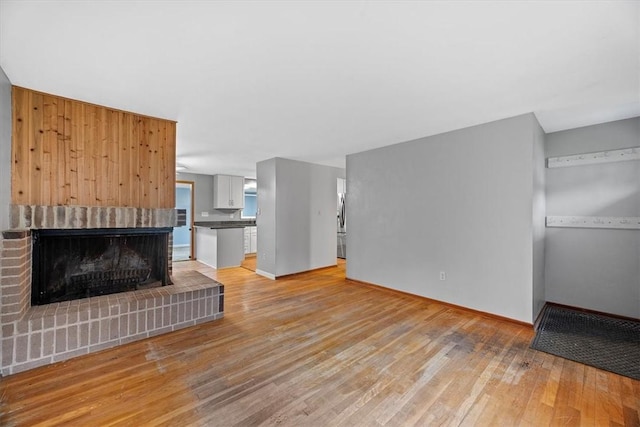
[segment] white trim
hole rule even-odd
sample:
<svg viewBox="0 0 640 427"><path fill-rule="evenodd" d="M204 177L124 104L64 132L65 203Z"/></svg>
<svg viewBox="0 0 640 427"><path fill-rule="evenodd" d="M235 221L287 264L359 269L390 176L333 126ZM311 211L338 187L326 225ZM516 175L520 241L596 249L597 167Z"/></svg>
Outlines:
<svg viewBox="0 0 640 427"><path fill-rule="evenodd" d="M547 167L550 168L565 167L594 164L616 162L634 160L640 160L640 147L632 147L630 148L605 151L557 157L551 157L547 159Z"/></svg>
<svg viewBox="0 0 640 427"><path fill-rule="evenodd" d="M546 216L546 227L561 227L584 228L626 229L640 229L640 217L601 217L579 216Z"/></svg>
<svg viewBox="0 0 640 427"><path fill-rule="evenodd" d="M199 262L209 267L213 268L217 270L218 268L215 266L211 264L200 259L196 259L198 258L194 259L194 260Z"/></svg>
<svg viewBox="0 0 640 427"><path fill-rule="evenodd" d="M268 278L272 280L276 280L276 276L275 275L264 271L259 269L256 269L255 273L264 277Z"/></svg>

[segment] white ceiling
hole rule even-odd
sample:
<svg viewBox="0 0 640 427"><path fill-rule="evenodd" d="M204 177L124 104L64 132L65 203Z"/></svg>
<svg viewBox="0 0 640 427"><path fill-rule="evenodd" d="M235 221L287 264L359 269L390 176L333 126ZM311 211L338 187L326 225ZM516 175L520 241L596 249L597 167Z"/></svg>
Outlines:
<svg viewBox="0 0 640 427"><path fill-rule="evenodd" d="M546 132L550 132L640 115L640 2L636 1L458 1L454 2L416 1L266 1L244 2L220 1L0 1L0 64L13 84L120 109L178 121L177 160L195 173L226 173L255 176L255 163L275 156L344 167L344 155L534 111Z"/></svg>

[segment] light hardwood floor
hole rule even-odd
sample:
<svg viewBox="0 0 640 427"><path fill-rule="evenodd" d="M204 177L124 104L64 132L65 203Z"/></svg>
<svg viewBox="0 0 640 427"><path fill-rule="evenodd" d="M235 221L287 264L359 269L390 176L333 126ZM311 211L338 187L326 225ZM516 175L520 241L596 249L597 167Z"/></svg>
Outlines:
<svg viewBox="0 0 640 427"><path fill-rule="evenodd" d="M257 265L257 261L256 256L255 254L251 254L249 255L245 255L245 259L241 262L241 267L242 267L255 272Z"/></svg>
<svg viewBox="0 0 640 427"><path fill-rule="evenodd" d="M540 425L639 426L640 382L529 349L533 333L530 327L483 316L430 301L344 280L344 265L274 281L262 278L242 267L217 271L192 261L175 264L175 269L194 268L224 283L226 296L224 319L4 378L0 387L2 401L0 425L67 425L90 426L121 425L195 425L218 426L251 425L324 426L486 425L491 426Z"/></svg>

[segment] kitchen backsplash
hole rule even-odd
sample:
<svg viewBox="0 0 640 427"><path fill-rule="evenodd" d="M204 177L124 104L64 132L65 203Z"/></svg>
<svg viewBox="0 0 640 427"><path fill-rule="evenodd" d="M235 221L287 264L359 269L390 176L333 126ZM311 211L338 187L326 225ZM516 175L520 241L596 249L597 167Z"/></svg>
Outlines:
<svg viewBox="0 0 640 427"><path fill-rule="evenodd" d="M207 216L202 215L203 211L196 210L194 217L194 221L234 221L241 220L241 210L233 211L225 211L210 209L212 210L206 211L209 215Z"/></svg>

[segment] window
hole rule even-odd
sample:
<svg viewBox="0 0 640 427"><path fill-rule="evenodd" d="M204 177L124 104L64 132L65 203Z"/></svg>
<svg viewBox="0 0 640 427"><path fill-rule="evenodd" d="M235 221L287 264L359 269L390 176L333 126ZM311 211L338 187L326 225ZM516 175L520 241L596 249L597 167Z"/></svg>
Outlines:
<svg viewBox="0 0 640 427"><path fill-rule="evenodd" d="M245 178L244 185L244 209L242 210L241 217L244 218L256 218L257 206L257 183L255 179L251 179Z"/></svg>

